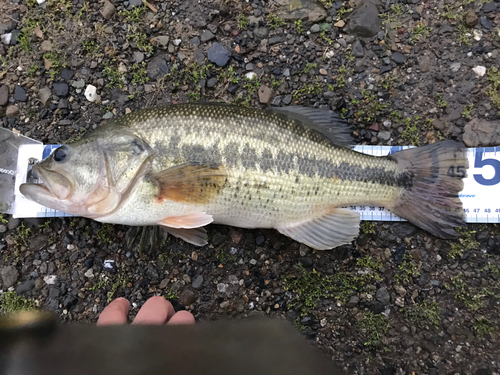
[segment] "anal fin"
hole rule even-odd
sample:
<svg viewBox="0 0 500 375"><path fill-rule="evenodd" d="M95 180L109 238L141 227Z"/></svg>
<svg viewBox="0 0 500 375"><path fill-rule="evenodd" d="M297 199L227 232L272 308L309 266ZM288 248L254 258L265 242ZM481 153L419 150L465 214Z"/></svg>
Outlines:
<svg viewBox="0 0 500 375"><path fill-rule="evenodd" d="M276 228L279 232L297 241L317 250L325 250L334 248L345 244L349 244L359 233L360 217L359 213L340 208L336 208L328 214L308 221L305 221L283 227Z"/></svg>
<svg viewBox="0 0 500 375"><path fill-rule="evenodd" d="M187 242L196 246L203 246L208 244L207 239L207 233L204 228L200 227L200 228L187 229L179 228L164 228L168 233Z"/></svg>

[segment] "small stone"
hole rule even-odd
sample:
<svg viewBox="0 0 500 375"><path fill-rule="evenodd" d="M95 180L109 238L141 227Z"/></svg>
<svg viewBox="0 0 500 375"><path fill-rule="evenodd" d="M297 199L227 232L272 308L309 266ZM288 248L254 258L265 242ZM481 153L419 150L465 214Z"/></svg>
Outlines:
<svg viewBox="0 0 500 375"><path fill-rule="evenodd" d="M402 341L401 339L402 346L406 349L414 345L415 341L411 336L403 336Z"/></svg>
<svg viewBox="0 0 500 375"><path fill-rule="evenodd" d="M482 147L495 146L500 143L500 121L486 121L488 120L474 118L465 125L464 129L463 140L467 147Z"/></svg>
<svg viewBox="0 0 500 375"><path fill-rule="evenodd" d="M419 60L419 64L420 70L422 73L426 73L430 71L432 65L431 58L427 55L423 55Z"/></svg>
<svg viewBox="0 0 500 375"><path fill-rule="evenodd" d="M3 34L0 36L0 40L6 45L9 45L11 42L13 34L11 33L5 33L7 34Z"/></svg>
<svg viewBox="0 0 500 375"><path fill-rule="evenodd" d="M482 66L477 66L472 69L476 75L476 79L477 78L483 77L486 73L487 71L486 67Z"/></svg>
<svg viewBox="0 0 500 375"><path fill-rule="evenodd" d="M198 297L198 293L191 287L188 287L180 294L179 299L180 304L184 306L189 306L196 302L196 301Z"/></svg>
<svg viewBox="0 0 500 375"><path fill-rule="evenodd" d="M57 276L55 275L48 275L43 278L44 282L48 285L52 285L56 283L57 279Z"/></svg>
<svg viewBox="0 0 500 375"><path fill-rule="evenodd" d="M199 46L200 44L200 39L196 36L192 38L189 41L189 43L193 46Z"/></svg>
<svg viewBox="0 0 500 375"><path fill-rule="evenodd" d="M52 94L50 88L46 87L44 87L39 90L39 96L40 100L45 107L48 107Z"/></svg>
<svg viewBox="0 0 500 375"><path fill-rule="evenodd" d="M378 9L374 2L366 1L367 2L362 2L360 6L350 15L349 19L349 31L351 34L359 37L368 38L375 37L381 29L381 21L379 15Z"/></svg>
<svg viewBox="0 0 500 375"><path fill-rule="evenodd" d="M351 296L348 302L346 303L346 307L351 308L352 308L358 305L359 301L360 301L359 297L355 296Z"/></svg>
<svg viewBox="0 0 500 375"><path fill-rule="evenodd" d="M386 287L382 287L378 289L376 293L376 299L383 304L386 305L390 302L390 296L388 291Z"/></svg>
<svg viewBox="0 0 500 375"><path fill-rule="evenodd" d="M396 298L395 302L396 306L400 307L404 307L404 298L400 297L396 297Z"/></svg>
<svg viewBox="0 0 500 375"><path fill-rule="evenodd" d="M239 85L237 84L232 84L228 86L227 90L230 94L234 94L236 92L239 87Z"/></svg>
<svg viewBox="0 0 500 375"><path fill-rule="evenodd" d="M341 20L340 20L335 23L334 24L335 27L342 28L345 26L345 21Z"/></svg>
<svg viewBox="0 0 500 375"><path fill-rule="evenodd" d="M85 85L85 80L81 79L82 80L73 81L71 84L71 86L77 89L82 89Z"/></svg>
<svg viewBox="0 0 500 375"><path fill-rule="evenodd" d="M182 42L182 40L180 39L174 39L173 42L174 46L179 46Z"/></svg>
<svg viewBox="0 0 500 375"><path fill-rule="evenodd" d="M84 273L84 276L90 279L92 279L94 276L93 270L94 269L90 268Z"/></svg>
<svg viewBox="0 0 500 375"><path fill-rule="evenodd" d="M6 225L2 224L0 224L0 234L7 232L8 229Z"/></svg>
<svg viewBox="0 0 500 375"><path fill-rule="evenodd" d="M372 302L368 307L372 312L376 314L381 314L385 309L385 305L380 302Z"/></svg>
<svg viewBox="0 0 500 375"><path fill-rule="evenodd" d="M394 52L391 57L395 63L396 62L399 65L403 65L406 60L405 56L400 52Z"/></svg>
<svg viewBox="0 0 500 375"><path fill-rule="evenodd" d="M7 118L12 118L16 117L19 113L19 109L17 106L13 105L9 105L6 110L6 114Z"/></svg>
<svg viewBox="0 0 500 375"><path fill-rule="evenodd" d="M217 291L220 293L226 293L228 285L228 284L223 283L219 283L218 285L217 283Z"/></svg>
<svg viewBox="0 0 500 375"><path fill-rule="evenodd" d="M97 89L96 87L92 85L88 85L85 91L85 96L88 101L92 102L96 101L98 97L97 93Z"/></svg>
<svg viewBox="0 0 500 375"><path fill-rule="evenodd" d="M19 295L21 295L31 290L35 287L35 281L33 280L26 280L20 284L15 288L15 292Z"/></svg>
<svg viewBox="0 0 500 375"><path fill-rule="evenodd" d="M128 69L126 65L122 62L120 62L118 66L118 71L123 74L127 73L128 71Z"/></svg>
<svg viewBox="0 0 500 375"><path fill-rule="evenodd" d="M249 64L246 64L245 69L248 71L253 71L254 67L255 66L251 63L247 63Z"/></svg>
<svg viewBox="0 0 500 375"><path fill-rule="evenodd" d="M358 40L356 40L352 47L352 55L356 57L364 57L364 49L360 41Z"/></svg>
<svg viewBox="0 0 500 375"><path fill-rule="evenodd" d="M27 95L25 89L18 85L15 86L14 94L14 98L16 101L25 102L27 99Z"/></svg>
<svg viewBox="0 0 500 375"><path fill-rule="evenodd" d="M319 68L319 73L322 75L326 76L328 74L326 69L322 68L320 70Z"/></svg>
<svg viewBox="0 0 500 375"><path fill-rule="evenodd" d="M8 104L9 94L9 88L7 85L4 85L0 86L0 106L5 106Z"/></svg>
<svg viewBox="0 0 500 375"><path fill-rule="evenodd" d="M492 12L496 10L497 6L497 4L496 3L492 1L492 2L484 4L482 8L482 11L486 13Z"/></svg>
<svg viewBox="0 0 500 375"><path fill-rule="evenodd" d="M1 269L0 274L5 289L9 288L15 284L18 280L19 276L19 271L13 266L6 266Z"/></svg>
<svg viewBox="0 0 500 375"><path fill-rule="evenodd" d="M269 87L265 85L261 85L258 91L258 94L260 103L264 104L268 104L271 102L273 95L273 91Z"/></svg>
<svg viewBox="0 0 500 375"><path fill-rule="evenodd" d="M217 84L217 78L215 77L210 77L212 78L208 79L207 83L207 87L210 88L214 88Z"/></svg>
<svg viewBox="0 0 500 375"><path fill-rule="evenodd" d="M478 22L478 18L476 14L473 9L469 9L466 13L464 17L465 24L469 27L472 27L476 26Z"/></svg>
<svg viewBox="0 0 500 375"><path fill-rule="evenodd" d="M220 67L224 67L228 64L231 55L230 52L217 42L214 42L208 51L207 56L209 60L213 63L214 63Z"/></svg>
<svg viewBox="0 0 500 375"><path fill-rule="evenodd" d="M269 32L268 28L266 27L259 27L254 29L254 36L259 39L264 39L268 36Z"/></svg>
<svg viewBox="0 0 500 375"><path fill-rule="evenodd" d="M257 74L254 72L250 72L246 74L245 73L245 77L249 80L252 80L257 78Z"/></svg>
<svg viewBox="0 0 500 375"><path fill-rule="evenodd" d="M404 297L406 294L407 293L405 288L399 285L396 285L394 288L396 292L400 297Z"/></svg>
<svg viewBox="0 0 500 375"><path fill-rule="evenodd" d="M51 41L45 40L41 43L41 48L42 50L47 52L52 50L52 46L50 42Z"/></svg>
<svg viewBox="0 0 500 375"><path fill-rule="evenodd" d="M134 57L134 61L139 64L140 63L144 60L144 53L143 53L139 51L134 51L133 56Z"/></svg>
<svg viewBox="0 0 500 375"><path fill-rule="evenodd" d="M384 130L378 133L378 138L385 141L389 140L391 137L391 132L386 130Z"/></svg>
<svg viewBox="0 0 500 375"><path fill-rule="evenodd" d="M103 17L107 20L111 19L114 14L116 10L115 6L110 1L106 0L104 3L104 4L100 11Z"/></svg>
<svg viewBox="0 0 500 375"><path fill-rule="evenodd" d="M170 39L169 36L163 35L159 35L161 36L157 36L152 39L152 44L157 47L163 47L163 48L167 47Z"/></svg>
<svg viewBox="0 0 500 375"><path fill-rule="evenodd" d="M283 99L283 104L288 105L292 102L293 98L294 97L290 94L286 95Z"/></svg>
<svg viewBox="0 0 500 375"><path fill-rule="evenodd" d="M481 16L483 17L480 17L480 23L484 28L488 30L492 28L493 26L492 22L485 16Z"/></svg>
<svg viewBox="0 0 500 375"><path fill-rule="evenodd" d="M455 62L450 64L450 69L452 72L456 72L460 69L461 65L461 63L459 62Z"/></svg>
<svg viewBox="0 0 500 375"><path fill-rule="evenodd" d="M483 36L483 32L481 30L477 29L476 28L473 32L473 39L477 41L480 41L481 40Z"/></svg>
<svg viewBox="0 0 500 375"><path fill-rule="evenodd" d="M314 24L310 29L310 32L313 33L318 33L320 30L320 26L318 24Z"/></svg>
<svg viewBox="0 0 500 375"><path fill-rule="evenodd" d="M157 78L161 78L165 76L165 75L169 73L169 69L164 59L160 57L156 57L151 60L147 65L147 69L148 77L152 80L156 80Z"/></svg>
<svg viewBox="0 0 500 375"><path fill-rule="evenodd" d="M67 97L69 92L69 87L67 83L63 82L54 82L53 85L54 90L57 96L63 97Z"/></svg>
<svg viewBox="0 0 500 375"><path fill-rule="evenodd" d="M201 290L203 286L204 280L204 278L202 274L198 275L193 279L192 284L191 284L193 288L197 290Z"/></svg>
<svg viewBox="0 0 500 375"><path fill-rule="evenodd" d="M205 30L201 35L200 39L202 43L208 42L209 41L215 38L215 36L211 31L207 30Z"/></svg>

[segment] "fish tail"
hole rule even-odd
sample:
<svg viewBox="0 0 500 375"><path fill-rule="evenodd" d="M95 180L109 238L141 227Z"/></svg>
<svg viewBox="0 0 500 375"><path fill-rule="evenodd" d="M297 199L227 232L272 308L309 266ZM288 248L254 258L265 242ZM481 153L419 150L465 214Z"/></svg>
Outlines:
<svg viewBox="0 0 500 375"><path fill-rule="evenodd" d="M462 142L448 140L433 144L401 151L387 157L395 160L404 171L398 176L404 187L398 198L390 209L399 216L441 238L448 239L456 238L460 235L453 228L466 226L464 210L462 203L458 195L464 186L463 179L467 177L467 172L469 165L467 157L467 150Z"/></svg>

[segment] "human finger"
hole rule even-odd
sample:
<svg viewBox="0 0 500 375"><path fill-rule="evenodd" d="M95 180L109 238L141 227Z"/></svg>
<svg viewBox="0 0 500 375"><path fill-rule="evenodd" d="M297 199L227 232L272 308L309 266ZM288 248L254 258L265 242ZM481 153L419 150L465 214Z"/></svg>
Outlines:
<svg viewBox="0 0 500 375"><path fill-rule="evenodd" d="M148 299L139 311L132 324L149 324L158 325L163 324L171 317L176 313L171 303L161 296L155 296Z"/></svg>
<svg viewBox="0 0 500 375"><path fill-rule="evenodd" d="M112 325L123 324L127 323L127 318L130 305L129 301L124 298L117 298L110 303L102 312L99 317L96 325L99 326Z"/></svg>
<svg viewBox="0 0 500 375"><path fill-rule="evenodd" d="M167 325L187 325L194 324L195 320L194 315L187 311L179 311L173 315L168 322Z"/></svg>

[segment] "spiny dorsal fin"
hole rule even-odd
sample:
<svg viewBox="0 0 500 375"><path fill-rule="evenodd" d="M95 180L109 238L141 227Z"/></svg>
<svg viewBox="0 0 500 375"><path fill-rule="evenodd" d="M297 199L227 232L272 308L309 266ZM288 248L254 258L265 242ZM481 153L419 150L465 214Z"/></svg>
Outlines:
<svg viewBox="0 0 500 375"><path fill-rule="evenodd" d="M268 109L268 111L279 113L285 116L289 119L295 120L300 122L305 126L315 130L323 135L335 145L349 148L353 148L354 144L354 140L351 134L352 130L348 122L340 117L339 114L328 109L304 107L302 106L290 106L288 107L277 107Z"/></svg>
<svg viewBox="0 0 500 375"><path fill-rule="evenodd" d="M226 172L222 166L191 163L185 163L180 165L171 167L155 174L151 178L158 183L160 190L158 196L159 199L166 199L178 202L201 204L207 203L219 193L226 181Z"/></svg>

